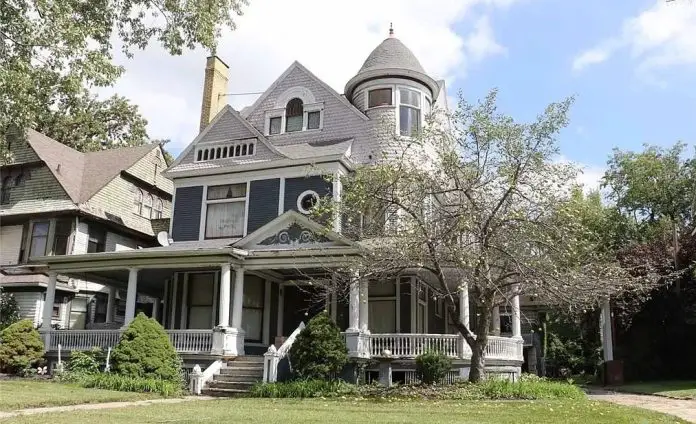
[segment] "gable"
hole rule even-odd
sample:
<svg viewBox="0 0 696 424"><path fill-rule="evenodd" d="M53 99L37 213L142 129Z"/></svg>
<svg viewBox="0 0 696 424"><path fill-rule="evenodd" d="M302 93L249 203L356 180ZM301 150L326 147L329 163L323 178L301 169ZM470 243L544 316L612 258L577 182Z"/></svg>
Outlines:
<svg viewBox="0 0 696 424"><path fill-rule="evenodd" d="M303 215L295 211L288 211L278 217L242 239L234 243L233 247L249 250L283 250L309 248L354 247L353 243L337 233L330 231Z"/></svg>
<svg viewBox="0 0 696 424"><path fill-rule="evenodd" d="M162 171L166 169L167 165L161 147L158 147L152 150L126 170L127 173L133 175L139 179L159 188L171 194L173 193L173 182L162 175Z"/></svg>
<svg viewBox="0 0 696 424"><path fill-rule="evenodd" d="M9 145L10 158L10 164L17 164L33 162L39 161L40 159L36 152L35 152L23 137L12 137L15 138L11 141L8 140Z"/></svg>

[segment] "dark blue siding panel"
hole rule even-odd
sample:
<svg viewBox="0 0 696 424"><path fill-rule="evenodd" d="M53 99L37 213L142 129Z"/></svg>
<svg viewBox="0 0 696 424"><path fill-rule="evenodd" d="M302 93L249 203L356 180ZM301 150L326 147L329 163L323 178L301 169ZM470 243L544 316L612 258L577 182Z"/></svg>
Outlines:
<svg viewBox="0 0 696 424"><path fill-rule="evenodd" d="M194 241L199 239L199 235L203 190L203 186L195 186L193 187L185 187L177 188L175 194L172 230L172 237L174 241Z"/></svg>
<svg viewBox="0 0 696 424"><path fill-rule="evenodd" d="M267 180L256 180L250 182L249 205L249 213L247 225L247 232L251 233L272 220L278 216L278 207L280 191L280 179L269 179Z"/></svg>
<svg viewBox="0 0 696 424"><path fill-rule="evenodd" d="M285 188L284 211L293 210L297 210L297 200L300 194L307 190L314 190L321 198L332 194L332 184L321 176L309 176L311 177L289 178L285 179Z"/></svg>

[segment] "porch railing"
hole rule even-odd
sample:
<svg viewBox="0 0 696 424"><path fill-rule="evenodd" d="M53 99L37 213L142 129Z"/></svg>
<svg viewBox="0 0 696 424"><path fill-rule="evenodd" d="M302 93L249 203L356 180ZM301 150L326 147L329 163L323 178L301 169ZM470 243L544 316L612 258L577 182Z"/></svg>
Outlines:
<svg viewBox="0 0 696 424"><path fill-rule="evenodd" d="M112 330L57 330L41 331L44 339L45 347L46 351L57 351L60 344L62 350L67 351L77 350L80 351L90 350L94 347L99 347L103 349L112 348L118 343L123 330L119 329ZM201 329L203 330L165 330L178 353L210 353L212 346L212 330Z"/></svg>
<svg viewBox="0 0 696 424"><path fill-rule="evenodd" d="M286 357L296 338L305 327L304 322L301 322L297 328L293 332L277 350L272 344L264 355L263 370L263 382L276 382L278 379L278 368L280 361Z"/></svg>
<svg viewBox="0 0 696 424"><path fill-rule="evenodd" d="M391 356L399 358L413 358L430 350L440 351L450 358L471 359L471 349L460 335L446 334L369 334L369 344L369 353L371 357L383 357L386 350L391 351ZM489 336L486 348L486 359L523 361L523 339L516 338Z"/></svg>

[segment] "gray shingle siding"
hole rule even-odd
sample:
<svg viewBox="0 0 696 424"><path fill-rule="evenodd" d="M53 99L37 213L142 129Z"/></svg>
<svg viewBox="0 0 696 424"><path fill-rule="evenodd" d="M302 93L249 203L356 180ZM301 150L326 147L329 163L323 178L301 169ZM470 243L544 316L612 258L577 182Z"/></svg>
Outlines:
<svg viewBox="0 0 696 424"><path fill-rule="evenodd" d="M287 178L285 182L284 211L293 210L297 210L297 199L300 194L307 190L314 190L321 197L332 194L332 184L324 179L322 176L309 176L311 177Z"/></svg>
<svg viewBox="0 0 696 424"><path fill-rule="evenodd" d="M278 206L280 191L280 179L269 179L267 180L255 180L250 182L249 207L249 213L247 227L247 232L251 233L272 220L278 216Z"/></svg>
<svg viewBox="0 0 696 424"><path fill-rule="evenodd" d="M203 186L195 186L193 187L182 187L176 189L173 219L172 238L176 241L191 241L199 239L200 222L203 191Z"/></svg>

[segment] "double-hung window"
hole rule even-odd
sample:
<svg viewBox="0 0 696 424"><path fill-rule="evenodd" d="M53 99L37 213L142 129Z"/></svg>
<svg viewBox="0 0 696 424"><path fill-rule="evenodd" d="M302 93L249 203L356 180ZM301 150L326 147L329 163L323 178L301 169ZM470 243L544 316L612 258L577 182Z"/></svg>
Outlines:
<svg viewBox="0 0 696 424"><path fill-rule="evenodd" d="M246 183L224 185L209 186L207 190L206 201L206 212L205 235L206 239L220 238L241 237L244 235L246 201L247 187Z"/></svg>
<svg viewBox="0 0 696 424"><path fill-rule="evenodd" d="M44 256L46 252L50 222L48 221L42 221L33 223L32 229L30 249L29 257Z"/></svg>
<svg viewBox="0 0 696 424"><path fill-rule="evenodd" d="M413 136L421 129L421 93L415 90L404 88L399 88L399 95L400 99L399 106L399 112L400 134L403 136Z"/></svg>

